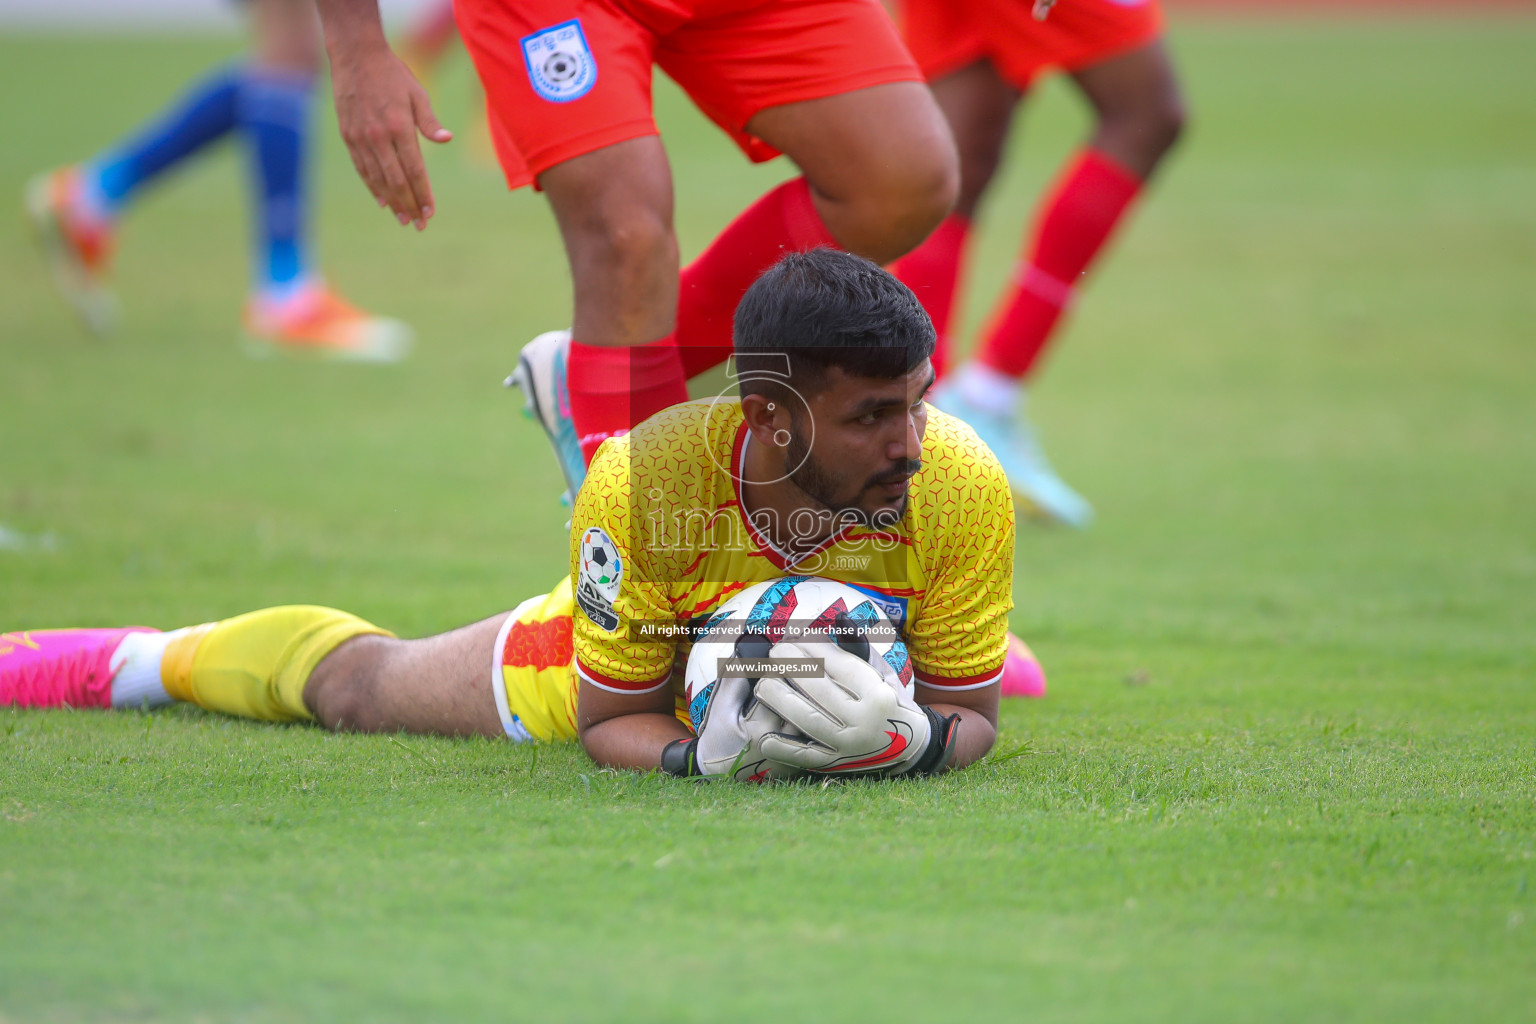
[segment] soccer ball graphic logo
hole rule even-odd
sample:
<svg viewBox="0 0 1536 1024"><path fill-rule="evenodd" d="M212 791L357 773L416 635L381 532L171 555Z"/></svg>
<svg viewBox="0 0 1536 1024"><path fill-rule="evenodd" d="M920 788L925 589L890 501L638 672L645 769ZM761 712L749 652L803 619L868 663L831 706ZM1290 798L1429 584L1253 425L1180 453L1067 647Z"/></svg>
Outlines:
<svg viewBox="0 0 1536 1024"><path fill-rule="evenodd" d="M612 600L617 596L622 578L623 570L622 560L617 547L602 529L593 526L583 533L579 552L581 577L592 584L608 599Z"/></svg>
<svg viewBox="0 0 1536 1024"><path fill-rule="evenodd" d="M556 51L545 62L543 68L544 73L551 82L561 85L571 80L578 73L580 65L579 59L574 55L566 52Z"/></svg>

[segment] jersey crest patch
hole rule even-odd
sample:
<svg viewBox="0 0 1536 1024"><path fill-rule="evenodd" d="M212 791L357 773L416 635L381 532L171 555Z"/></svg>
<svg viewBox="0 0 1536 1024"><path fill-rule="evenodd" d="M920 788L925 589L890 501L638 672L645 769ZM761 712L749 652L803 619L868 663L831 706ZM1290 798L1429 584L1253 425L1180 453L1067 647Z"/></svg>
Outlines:
<svg viewBox="0 0 1536 1024"><path fill-rule="evenodd" d="M613 605L620 591L623 575L623 563L618 547L600 527L590 527L583 533L579 546L579 569L575 596L578 604L589 619L607 632L616 632L620 620Z"/></svg>
<svg viewBox="0 0 1536 1024"><path fill-rule="evenodd" d="M545 100L557 103L571 102L587 94L594 86L597 76L597 65L578 19L573 19L522 38L521 45L530 82L536 93Z"/></svg>

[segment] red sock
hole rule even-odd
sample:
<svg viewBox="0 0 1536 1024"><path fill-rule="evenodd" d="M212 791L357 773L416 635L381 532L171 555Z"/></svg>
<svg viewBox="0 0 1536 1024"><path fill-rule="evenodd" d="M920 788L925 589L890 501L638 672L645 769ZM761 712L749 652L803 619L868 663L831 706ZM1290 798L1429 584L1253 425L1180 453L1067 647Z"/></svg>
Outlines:
<svg viewBox="0 0 1536 1024"><path fill-rule="evenodd" d="M685 376L690 378L725 361L732 353L732 323L736 306L754 280L785 253L825 246L840 247L821 221L804 178L797 178L773 189L737 217L700 256L681 272L676 337Z"/></svg>
<svg viewBox="0 0 1536 1024"><path fill-rule="evenodd" d="M736 306L750 284L785 252L837 245L817 214L804 178L776 187L747 209L681 274L677 327L672 337L633 348L612 348L572 342L567 372L573 422L588 461L605 438L622 433L662 409L687 399L686 379L726 361L732 351L732 322Z"/></svg>
<svg viewBox="0 0 1536 1024"><path fill-rule="evenodd" d="M937 342L932 358L933 367L940 377L944 372L950 345L949 340L954 301L958 288L971 221L961 214L955 213L946 218L920 246L890 266L890 271L913 291L928 313L937 333Z"/></svg>
<svg viewBox="0 0 1536 1024"><path fill-rule="evenodd" d="M599 445L608 437L621 435L650 416L674 404L688 400L686 381L672 336L655 342L631 347L588 345L572 340L566 372L572 419L586 461L590 462Z"/></svg>
<svg viewBox="0 0 1536 1024"><path fill-rule="evenodd" d="M1094 149L1086 149L1064 173L1050 197L1043 203L1031 250L1017 266L1013 280L995 312L978 353L980 362L1008 376L1023 377L1037 360L1074 293L1077 284L1142 186L1142 181Z"/></svg>

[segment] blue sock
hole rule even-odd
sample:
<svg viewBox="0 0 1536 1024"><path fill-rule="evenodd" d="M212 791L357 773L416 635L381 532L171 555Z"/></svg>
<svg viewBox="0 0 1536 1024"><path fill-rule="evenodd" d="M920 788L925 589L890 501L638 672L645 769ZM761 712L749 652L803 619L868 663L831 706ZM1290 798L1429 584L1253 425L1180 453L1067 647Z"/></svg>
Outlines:
<svg viewBox="0 0 1536 1024"><path fill-rule="evenodd" d="M82 177L88 187L94 186L94 198L105 214L115 215L141 186L228 132L235 126L237 101L240 90L239 70L223 69L202 80L167 111L136 134L95 159Z"/></svg>
<svg viewBox="0 0 1536 1024"><path fill-rule="evenodd" d="M308 280L311 270L308 240L307 154L310 130L314 78L308 75L267 69L250 69L243 76L237 117L252 154L256 244L254 275L256 290L276 294Z"/></svg>

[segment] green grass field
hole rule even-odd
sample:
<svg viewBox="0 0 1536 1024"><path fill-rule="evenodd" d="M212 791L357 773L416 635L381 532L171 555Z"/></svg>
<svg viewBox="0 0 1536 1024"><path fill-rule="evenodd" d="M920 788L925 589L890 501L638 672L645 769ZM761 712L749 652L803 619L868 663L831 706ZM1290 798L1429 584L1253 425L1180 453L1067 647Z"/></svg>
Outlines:
<svg viewBox="0 0 1536 1024"><path fill-rule="evenodd" d="M333 735L229 720L185 709L153 714L0 712L0 1019L707 1021L735 1020L1334 1021L1518 1020L1536 1015L1536 70L1533 20L1289 22L1251 18L1174 25L1195 116L1192 134L1094 284L1035 393L1056 463L1100 508L1091 532L1021 531L1014 624L1047 664L1051 696L1005 707L999 758L933 782L750 790L596 771L577 748ZM540 437L498 385L524 340L569 319L565 264L546 206L450 151L433 155L441 216L423 237L399 230L373 207L327 129L320 234L330 276L361 303L411 319L423 334L415 360L387 369L248 362L234 343L247 252L239 158L232 150L190 169L134 211L121 246L122 331L105 343L82 337L57 301L17 219L0 236L0 524L34 542L0 554L0 629L137 622L169 628L279 602L329 602L410 634L441 630L507 607L563 574L558 475ZM84 155L151 111L233 42L0 37L0 195L18 196L28 174ZM692 254L748 200L788 173L781 164L751 169L668 88L658 99L677 173L682 244ZM1004 276L1033 199L1084 125L1075 101L1052 86L1030 111L974 258L973 325ZM461 124L463 85L450 75L442 113Z"/></svg>

